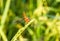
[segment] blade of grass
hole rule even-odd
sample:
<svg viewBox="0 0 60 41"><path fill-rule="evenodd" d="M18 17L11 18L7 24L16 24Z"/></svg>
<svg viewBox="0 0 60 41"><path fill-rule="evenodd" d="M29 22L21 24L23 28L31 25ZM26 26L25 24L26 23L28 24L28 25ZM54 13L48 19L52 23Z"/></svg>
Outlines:
<svg viewBox="0 0 60 41"><path fill-rule="evenodd" d="M39 7L39 9L42 5L43 4L43 0L37 0L37 7Z"/></svg>
<svg viewBox="0 0 60 41"><path fill-rule="evenodd" d="M10 1L12 0L7 0L5 8L1 19L0 31L0 33L3 39L3 41L8 41L6 36L2 30L4 26L7 15L10 4Z"/></svg>
<svg viewBox="0 0 60 41"><path fill-rule="evenodd" d="M8 41L6 36L2 30L0 30L0 33L3 39L3 41Z"/></svg>
<svg viewBox="0 0 60 41"><path fill-rule="evenodd" d="M30 41L36 41L37 39L36 40L36 36L34 32L34 31L29 28L27 28L28 31L32 38L32 40Z"/></svg>
<svg viewBox="0 0 60 41"><path fill-rule="evenodd" d="M11 0L7 0L5 8L1 19L1 24L2 28L1 26L2 29L3 27L5 23L5 22L7 15L9 9L10 3Z"/></svg>
<svg viewBox="0 0 60 41"><path fill-rule="evenodd" d="M56 12L60 12L60 9L55 8L51 7L44 7L46 10L51 11L49 10Z"/></svg>
<svg viewBox="0 0 60 41"><path fill-rule="evenodd" d="M4 6L3 8L4 3L3 5L3 0L0 0L0 1L1 13L2 13Z"/></svg>
<svg viewBox="0 0 60 41"><path fill-rule="evenodd" d="M29 23L25 25L26 26L22 28L18 30L18 31L14 37L13 37L11 41L15 41L21 34L32 22L34 22L35 19L32 19Z"/></svg>

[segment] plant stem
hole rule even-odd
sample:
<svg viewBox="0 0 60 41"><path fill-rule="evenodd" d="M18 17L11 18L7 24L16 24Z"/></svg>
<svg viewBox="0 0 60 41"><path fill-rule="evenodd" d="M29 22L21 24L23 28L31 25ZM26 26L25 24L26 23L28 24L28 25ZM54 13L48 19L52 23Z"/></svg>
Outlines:
<svg viewBox="0 0 60 41"><path fill-rule="evenodd" d="M2 30L0 30L0 33L3 39L3 41L8 41L6 37L6 36Z"/></svg>
<svg viewBox="0 0 60 41"><path fill-rule="evenodd" d="M2 29L3 27L5 23L5 22L7 15L9 9L10 3L11 0L7 0L5 8L1 19L1 24L2 28L1 26Z"/></svg>
<svg viewBox="0 0 60 41"><path fill-rule="evenodd" d="M11 41L15 41L21 34L32 22L34 22L35 19L32 19L29 23L25 25L26 26L22 28L18 30L18 31L14 37L13 37Z"/></svg>
<svg viewBox="0 0 60 41"><path fill-rule="evenodd" d="M37 0L37 7L41 7L43 3L43 1L41 0Z"/></svg>
<svg viewBox="0 0 60 41"><path fill-rule="evenodd" d="M0 33L3 39L3 41L8 41L6 37L6 36L2 30L4 26L7 15L10 4L10 1L12 0L7 0L5 8L1 19L0 31Z"/></svg>
<svg viewBox="0 0 60 41"><path fill-rule="evenodd" d="M3 0L0 0L0 1L1 13L3 12L3 7L4 9L3 4Z"/></svg>

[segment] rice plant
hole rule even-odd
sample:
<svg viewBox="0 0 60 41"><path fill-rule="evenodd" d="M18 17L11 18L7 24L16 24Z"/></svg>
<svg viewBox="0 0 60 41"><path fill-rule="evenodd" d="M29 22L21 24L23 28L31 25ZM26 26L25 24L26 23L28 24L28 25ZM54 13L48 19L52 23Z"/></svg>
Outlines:
<svg viewBox="0 0 60 41"><path fill-rule="evenodd" d="M60 41L60 0L0 0L0 41Z"/></svg>

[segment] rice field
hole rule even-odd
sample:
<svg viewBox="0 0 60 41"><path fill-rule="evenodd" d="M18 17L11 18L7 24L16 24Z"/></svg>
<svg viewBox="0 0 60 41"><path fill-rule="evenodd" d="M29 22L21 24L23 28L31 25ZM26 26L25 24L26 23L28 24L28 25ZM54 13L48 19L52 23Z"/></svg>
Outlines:
<svg viewBox="0 0 60 41"><path fill-rule="evenodd" d="M60 41L60 0L0 0L0 41Z"/></svg>

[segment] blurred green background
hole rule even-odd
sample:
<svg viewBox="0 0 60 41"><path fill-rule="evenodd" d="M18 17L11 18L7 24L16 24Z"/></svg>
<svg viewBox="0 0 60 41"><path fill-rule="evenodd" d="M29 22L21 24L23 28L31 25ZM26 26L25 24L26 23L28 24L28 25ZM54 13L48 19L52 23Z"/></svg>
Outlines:
<svg viewBox="0 0 60 41"><path fill-rule="evenodd" d="M60 0L0 0L0 41L60 41Z"/></svg>

